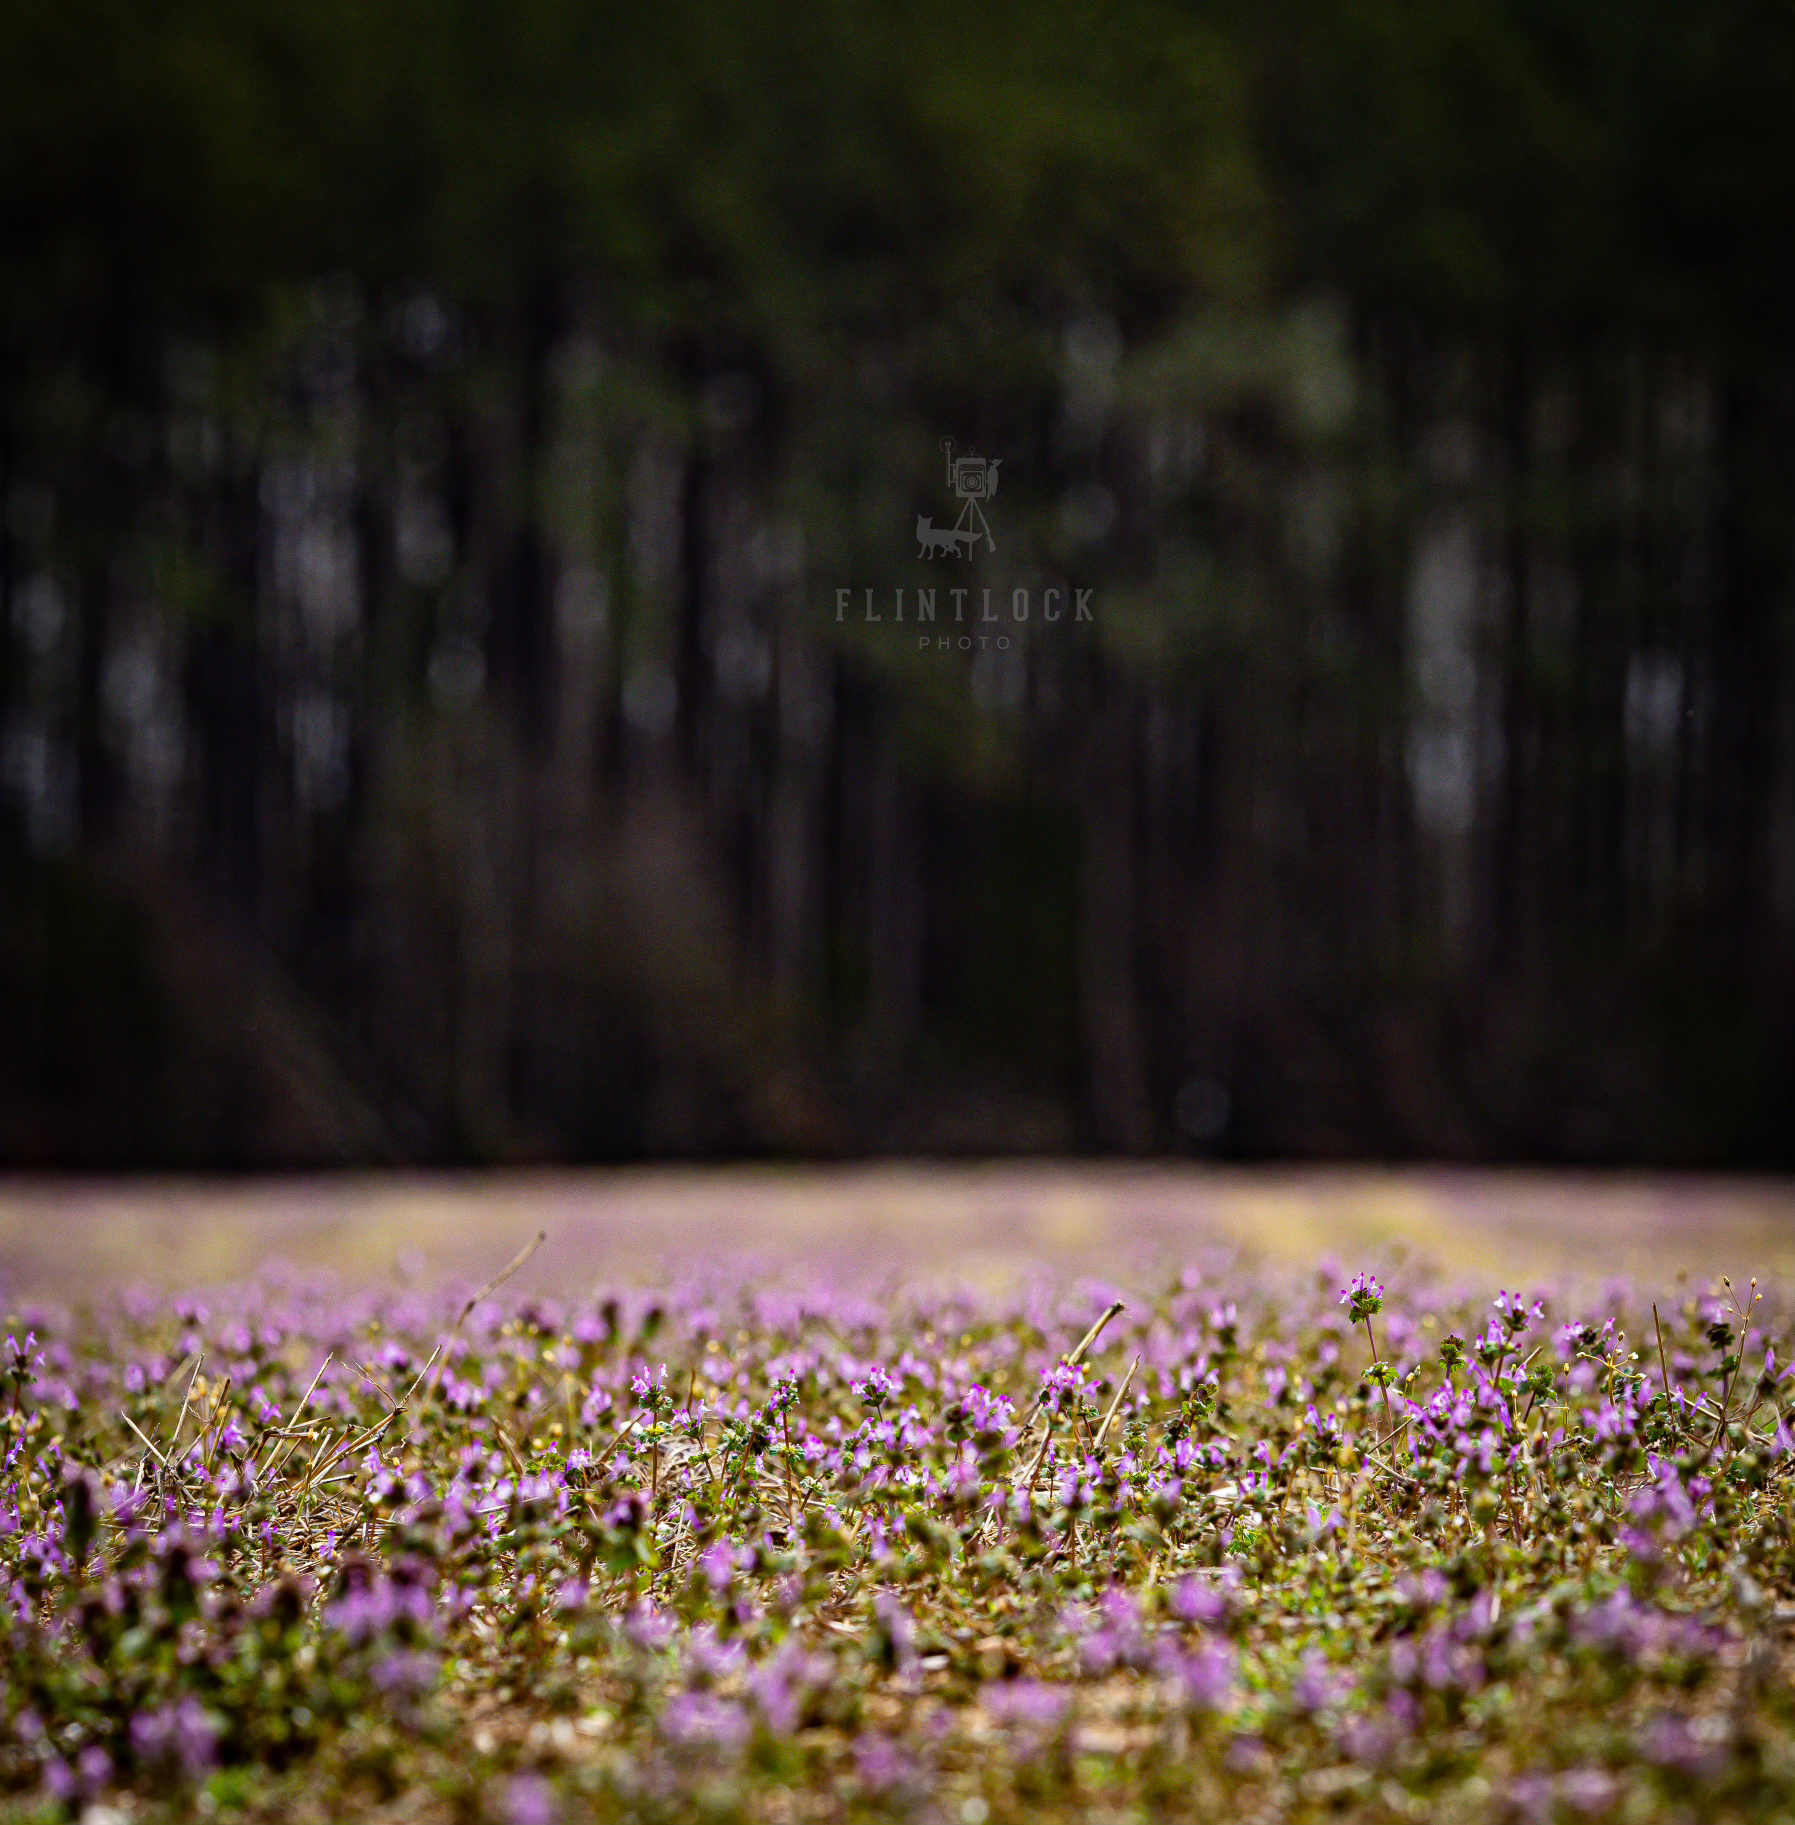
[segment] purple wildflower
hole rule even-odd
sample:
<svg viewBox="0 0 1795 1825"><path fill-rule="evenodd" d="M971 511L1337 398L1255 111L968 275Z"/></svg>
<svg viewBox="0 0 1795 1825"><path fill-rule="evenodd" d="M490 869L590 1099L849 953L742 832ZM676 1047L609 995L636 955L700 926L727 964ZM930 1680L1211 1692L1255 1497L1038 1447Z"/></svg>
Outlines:
<svg viewBox="0 0 1795 1825"><path fill-rule="evenodd" d="M553 1788L547 1780L536 1774L522 1774L511 1778L506 1784L504 1792L504 1817L508 1825L555 1825L559 1812Z"/></svg>
<svg viewBox="0 0 1795 1825"><path fill-rule="evenodd" d="M171 1705L136 1715L131 1721L128 1734L134 1754L146 1766L171 1768L189 1779L196 1779L213 1765L217 1732L198 1700L189 1696Z"/></svg>
<svg viewBox="0 0 1795 1825"><path fill-rule="evenodd" d="M713 1752L729 1757L740 1751L751 1731L747 1712L738 1704L706 1691L686 1691L670 1700L661 1718L661 1732L674 1747L691 1752Z"/></svg>

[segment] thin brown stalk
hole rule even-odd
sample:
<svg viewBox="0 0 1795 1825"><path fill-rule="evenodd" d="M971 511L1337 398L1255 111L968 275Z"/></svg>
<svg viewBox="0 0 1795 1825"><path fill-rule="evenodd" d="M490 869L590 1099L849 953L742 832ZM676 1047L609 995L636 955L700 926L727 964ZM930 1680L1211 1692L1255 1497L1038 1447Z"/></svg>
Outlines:
<svg viewBox="0 0 1795 1825"><path fill-rule="evenodd" d="M1075 1444L1088 1455L1094 1455L1094 1447L1086 1428L1084 1413L1081 1404L1072 1409L1069 1418Z"/></svg>
<svg viewBox="0 0 1795 1825"><path fill-rule="evenodd" d="M789 1414L782 1408L780 1417L784 1442L783 1465L789 1523L795 1539L797 1531L796 1504L791 1465L791 1444L789 1434Z"/></svg>
<svg viewBox="0 0 1795 1825"><path fill-rule="evenodd" d="M1032 1496L1052 1440L1054 1414L1049 1414L1047 1429L1036 1457L1029 1471L1027 1487Z"/></svg>
<svg viewBox="0 0 1795 1825"><path fill-rule="evenodd" d="M1759 1391L1754 1398L1750 1407L1746 1412L1741 1422L1744 1427L1749 1428L1752 1420L1762 1406L1765 1397L1763 1393ZM1769 1355L1766 1351L1766 1367L1768 1367Z"/></svg>
<svg viewBox="0 0 1795 1825"><path fill-rule="evenodd" d="M1421 1486L1417 1480L1396 1466L1394 1462L1379 1456L1374 1448L1361 1446L1360 1455L1366 1463L1384 1471L1388 1475L1411 1489L1418 1490Z"/></svg>
<svg viewBox="0 0 1795 1825"><path fill-rule="evenodd" d="M205 1443L203 1466L206 1473L210 1472L212 1455L217 1443L217 1438L214 1433L221 1435L222 1429L220 1423L232 1384L232 1378L227 1374L213 1401L211 1413L201 1430L201 1438Z"/></svg>
<svg viewBox="0 0 1795 1825"><path fill-rule="evenodd" d="M457 1331L480 1301L499 1289L519 1271L546 1241L546 1230L542 1230L518 1252L501 1272L470 1297L462 1309L454 1327Z"/></svg>
<svg viewBox="0 0 1795 1825"><path fill-rule="evenodd" d="M334 1355L333 1351L328 1350L305 1394L294 1410L294 1424L298 1423L304 1410L322 1379Z"/></svg>
<svg viewBox="0 0 1795 1825"><path fill-rule="evenodd" d="M396 1415L396 1410L374 1428L364 1429L359 1437L355 1427L351 1426L317 1465L310 1480L314 1481L352 1452L362 1449L378 1440Z"/></svg>
<svg viewBox="0 0 1795 1825"><path fill-rule="evenodd" d="M1115 1301L1103 1312L1071 1351L1060 1360L1064 1366L1075 1366L1083 1359L1112 1319L1126 1309L1124 1302ZM1028 1472L1026 1486L1032 1496L1051 1444L1056 1414L1050 1412L1039 1450ZM1048 1394L1048 1385L1044 1382L1021 1422L1020 1433L1025 1433L1032 1425ZM984 1528L988 1533L999 1525L999 1509L994 1506Z"/></svg>
<svg viewBox="0 0 1795 1825"><path fill-rule="evenodd" d="M505 1427L495 1420L493 1428L494 1434L504 1448L520 1480L527 1474L526 1466L521 1455Z"/></svg>
<svg viewBox="0 0 1795 1825"><path fill-rule="evenodd" d="M174 1454L178 1449L180 1435L196 1383L205 1358L205 1352L202 1346L195 1363L171 1440L170 1453Z"/></svg>
<svg viewBox="0 0 1795 1825"><path fill-rule="evenodd" d="M339 1447L347 1443L352 1434L352 1429L340 1439L334 1440L315 1457L301 1486L302 1491L309 1491L317 1482L335 1463Z"/></svg>
<svg viewBox="0 0 1795 1825"><path fill-rule="evenodd" d="M167 1468L166 1461L161 1453L137 1424L128 1414L121 1413L121 1417L143 1442L149 1452L162 1467Z"/></svg>
<svg viewBox="0 0 1795 1825"><path fill-rule="evenodd" d="M1061 1365L1071 1367L1080 1363L1112 1319L1126 1309L1124 1302L1116 1301L1103 1312L1072 1351L1061 1359ZM1047 1387L1043 1383L1022 1422L1022 1430L1026 1431L1039 1411L1047 1393Z"/></svg>
<svg viewBox="0 0 1795 1825"><path fill-rule="evenodd" d="M1389 1437L1394 1438L1396 1425L1387 1382L1381 1382L1381 1386L1389 1429ZM1374 1366L1381 1366L1381 1359L1376 1345L1369 1312L1366 1313L1365 1322Z"/></svg>
<svg viewBox="0 0 1795 1825"><path fill-rule="evenodd" d="M639 1411L618 1432L604 1451L589 1468L589 1474L595 1475L609 1460L631 1431L633 1431L641 1416Z"/></svg>
<svg viewBox="0 0 1795 1825"><path fill-rule="evenodd" d="M401 1409L407 1405L442 1357L447 1346L461 1330L467 1319L481 1301L509 1281L531 1258L546 1240L546 1230L539 1230L534 1238L518 1252L500 1273L471 1295L462 1308L446 1336L441 1339L425 1365L398 1404Z"/></svg>
<svg viewBox="0 0 1795 1825"><path fill-rule="evenodd" d="M400 1400L401 1407L407 1404L434 1367L454 1333L441 1339L424 1366Z"/></svg>
<svg viewBox="0 0 1795 1825"><path fill-rule="evenodd" d="M381 1377L367 1365L356 1359L355 1366L386 1402L390 1410L394 1412L401 1410L403 1402L391 1392Z"/></svg>
<svg viewBox="0 0 1795 1825"><path fill-rule="evenodd" d="M1099 1455L1114 1419L1139 1367L1141 1359L1138 1353L1131 1362L1114 1396L1095 1436L1093 1455Z"/></svg>
<svg viewBox="0 0 1795 1825"><path fill-rule="evenodd" d="M265 1478L272 1478L297 1451L302 1443L319 1435L320 1427L312 1426L300 1430L286 1431L270 1435L285 1443L285 1448L269 1464L263 1473Z"/></svg>

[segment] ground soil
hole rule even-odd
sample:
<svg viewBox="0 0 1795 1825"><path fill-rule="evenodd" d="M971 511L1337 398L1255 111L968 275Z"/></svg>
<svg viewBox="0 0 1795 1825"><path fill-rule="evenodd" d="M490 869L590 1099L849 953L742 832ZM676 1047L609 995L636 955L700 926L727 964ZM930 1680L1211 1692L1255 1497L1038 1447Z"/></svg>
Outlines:
<svg viewBox="0 0 1795 1825"><path fill-rule="evenodd" d="M232 1180L0 1180L0 1291L68 1299L124 1282L185 1286L238 1277L280 1262L361 1280L485 1279L539 1229L547 1236L519 1284L572 1293L604 1280L643 1280L691 1259L749 1258L861 1275L948 1275L995 1283L1040 1269L1123 1279L1246 1252L1272 1268L1421 1259L1476 1281L1516 1286L1567 1273L1580 1281L1633 1272L1656 1280L1795 1275L1795 1181L1377 1169L1275 1170L1029 1163L980 1166L870 1165L842 1168L679 1168L448 1177L370 1176Z"/></svg>

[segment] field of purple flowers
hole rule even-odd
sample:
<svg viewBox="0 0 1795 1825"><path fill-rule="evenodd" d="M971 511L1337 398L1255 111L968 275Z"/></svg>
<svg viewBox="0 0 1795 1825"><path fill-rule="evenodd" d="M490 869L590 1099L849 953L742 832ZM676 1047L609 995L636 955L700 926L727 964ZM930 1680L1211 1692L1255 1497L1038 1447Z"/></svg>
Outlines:
<svg viewBox="0 0 1795 1825"><path fill-rule="evenodd" d="M0 1818L484 1821L907 1818L963 1825L1033 1819L1783 1820L1795 1812L1795 1709L1784 1630L1795 1617L1795 1519L1783 1401L1794 1314L1753 1285L1471 1295L1408 1269L1402 1283L1184 1270L1149 1288L1046 1282L1021 1292L886 1290L713 1268L667 1284L564 1299L508 1291L354 1290L289 1273L180 1298L108 1293L76 1313L14 1304L0 1362L0 1555L6 1598L0 1673Z"/></svg>

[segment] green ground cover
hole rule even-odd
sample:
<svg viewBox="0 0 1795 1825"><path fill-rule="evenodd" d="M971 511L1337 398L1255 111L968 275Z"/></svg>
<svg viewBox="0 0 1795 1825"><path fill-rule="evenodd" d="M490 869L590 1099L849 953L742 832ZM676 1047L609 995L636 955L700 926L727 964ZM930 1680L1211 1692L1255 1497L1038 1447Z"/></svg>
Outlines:
<svg viewBox="0 0 1795 1825"><path fill-rule="evenodd" d="M1795 1564L1783 1406L1791 1313L1756 1286L1467 1289L1406 1269L1402 1281L1205 1265L1122 1287L1059 1275L999 1292L709 1264L659 1282L567 1299L525 1290L379 1289L280 1272L182 1297L108 1292L78 1310L8 1304L0 1507L6 1638L0 1692L0 1810L7 1817L545 1820L907 1818L963 1825L1036 1818L1778 1819L1795 1811L1795 1733L1784 1635Z"/></svg>

